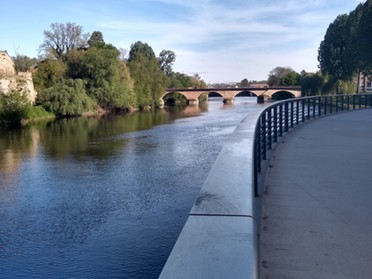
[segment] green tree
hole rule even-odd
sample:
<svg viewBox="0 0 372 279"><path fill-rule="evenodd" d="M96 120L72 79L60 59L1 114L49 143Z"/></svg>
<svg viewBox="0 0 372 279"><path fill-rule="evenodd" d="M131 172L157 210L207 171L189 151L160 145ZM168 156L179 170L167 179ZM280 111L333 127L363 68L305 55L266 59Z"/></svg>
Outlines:
<svg viewBox="0 0 372 279"><path fill-rule="evenodd" d="M279 86L282 78L291 72L293 72L293 69L289 67L284 67L278 66L271 70L268 77L268 82L267 82L269 86Z"/></svg>
<svg viewBox="0 0 372 279"><path fill-rule="evenodd" d="M162 50L159 55L158 59L161 71L166 75L168 76L172 74L173 70L172 66L176 59L176 56L174 52L170 50Z"/></svg>
<svg viewBox="0 0 372 279"><path fill-rule="evenodd" d="M165 92L165 82L166 80L164 75L161 71L157 60L149 58L142 54L138 53L133 60L129 63L129 67L131 75L134 80L134 87L137 98L137 102L140 108L152 107L157 106L159 101L161 97Z"/></svg>
<svg viewBox="0 0 372 279"><path fill-rule="evenodd" d="M29 70L37 64L38 60L39 59L33 58L31 58L25 55L20 55L22 54L17 53L15 57L12 57L14 62L15 70L17 72L25 72Z"/></svg>
<svg viewBox="0 0 372 279"><path fill-rule="evenodd" d="M140 42L142 41L137 41L136 43L132 44L129 53L128 62L130 62L134 60L138 55L141 55L151 60L152 59L156 59L155 53L154 52L152 48L146 43Z"/></svg>
<svg viewBox="0 0 372 279"><path fill-rule="evenodd" d="M56 84L53 86L45 90L44 95L45 102L43 104L44 108L60 117L65 117L78 116L93 109L95 105L91 98L88 97L85 90L85 85L83 80L78 79L74 80L72 79L68 79Z"/></svg>
<svg viewBox="0 0 372 279"><path fill-rule="evenodd" d="M367 76L372 75L372 55L371 51L372 41L372 0L367 0L364 4L360 4L354 12L355 16L354 25L357 25L355 29L355 35L357 43L355 44L356 50L356 56L359 58L358 61L359 70Z"/></svg>
<svg viewBox="0 0 372 279"><path fill-rule="evenodd" d="M111 109L125 109L136 105L133 89L133 83L128 70L124 62L119 60L119 56L120 52L113 46L109 43L104 46L98 48L94 46L88 49L81 58L81 69L82 69L80 78L86 80L87 84L87 90L88 94L96 99L100 106Z"/></svg>
<svg viewBox="0 0 372 279"><path fill-rule="evenodd" d="M103 38L103 34L99 31L94 31L87 42L89 46L90 47L94 46L99 47L101 47L105 45L105 42Z"/></svg>
<svg viewBox="0 0 372 279"><path fill-rule="evenodd" d="M318 73L303 73L302 80L301 78L302 95L305 96L319 95L322 94L322 90L326 80L325 76L323 76L321 72L316 72Z"/></svg>
<svg viewBox="0 0 372 279"><path fill-rule="evenodd" d="M26 93L18 91L12 91L5 94L0 93L0 118L11 124L20 124L22 118L24 118L26 110L31 107L31 104Z"/></svg>
<svg viewBox="0 0 372 279"><path fill-rule="evenodd" d="M283 86L291 86L300 85L301 81L301 75L293 70L285 75L280 79L280 85Z"/></svg>
<svg viewBox="0 0 372 279"><path fill-rule="evenodd" d="M36 67L37 71L33 75L33 80L35 88L38 93L38 98L42 98L44 90L62 81L65 77L67 69L67 65L61 60L51 60L47 59L38 63Z"/></svg>
<svg viewBox="0 0 372 279"><path fill-rule="evenodd" d="M87 39L89 35L83 33L83 28L75 23L68 22L64 24L60 23L52 23L50 27L52 30L44 30L44 42L40 45L39 50L43 57L47 58L51 58L60 59L65 62L67 54L70 50L75 49L85 48L87 45Z"/></svg>
<svg viewBox="0 0 372 279"><path fill-rule="evenodd" d="M352 46L350 41L351 35L351 31L349 17L346 13L338 16L329 26L323 40L320 45L318 55L318 60L320 63L320 69L325 73L339 79L349 79L356 71L357 66L354 60Z"/></svg>
<svg viewBox="0 0 372 279"><path fill-rule="evenodd" d="M240 85L240 87L249 87L249 82L247 78L243 78L245 79L241 80Z"/></svg>

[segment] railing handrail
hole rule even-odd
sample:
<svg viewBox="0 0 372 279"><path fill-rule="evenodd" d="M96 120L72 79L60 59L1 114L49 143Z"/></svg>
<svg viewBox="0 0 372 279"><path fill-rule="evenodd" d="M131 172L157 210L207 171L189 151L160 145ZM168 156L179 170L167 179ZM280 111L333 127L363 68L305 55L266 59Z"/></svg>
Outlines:
<svg viewBox="0 0 372 279"><path fill-rule="evenodd" d="M258 180L258 175L261 171L261 162L266 159L266 155L267 151L272 149L272 144L277 142L278 138L284 135L283 133L306 121L326 115L344 111L356 110L366 108L372 108L372 93L364 93L362 94L344 94L312 96L293 98L275 102L262 111L256 122L255 135L253 150L253 183L255 196L259 197Z"/></svg>

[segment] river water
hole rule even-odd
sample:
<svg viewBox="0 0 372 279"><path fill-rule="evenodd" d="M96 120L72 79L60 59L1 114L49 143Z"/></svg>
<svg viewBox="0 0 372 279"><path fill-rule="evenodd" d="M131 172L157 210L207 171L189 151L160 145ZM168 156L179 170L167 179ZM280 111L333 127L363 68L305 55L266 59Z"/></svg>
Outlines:
<svg viewBox="0 0 372 279"><path fill-rule="evenodd" d="M244 117L257 106L255 98L239 97L233 105L224 105L220 98L209 101L207 105L178 109L174 108L102 118L84 118L56 121L14 130L0 130L0 278L157 278L183 226L194 201L213 163L227 138Z"/></svg>

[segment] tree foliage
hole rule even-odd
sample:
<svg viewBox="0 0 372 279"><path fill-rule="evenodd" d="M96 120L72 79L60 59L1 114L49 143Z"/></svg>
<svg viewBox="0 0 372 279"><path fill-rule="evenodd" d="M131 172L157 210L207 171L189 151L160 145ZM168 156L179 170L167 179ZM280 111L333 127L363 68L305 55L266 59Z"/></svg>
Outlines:
<svg viewBox="0 0 372 279"><path fill-rule="evenodd" d="M136 57L140 55L145 57L148 59L156 59L155 53L154 52L152 48L146 43L140 42L142 41L138 41L131 45L131 47L129 53L128 62L130 62L136 59Z"/></svg>
<svg viewBox="0 0 372 279"><path fill-rule="evenodd" d="M166 75L169 76L173 71L173 65L176 59L176 56L174 52L170 50L162 50L159 55L158 59L161 71Z"/></svg>
<svg viewBox="0 0 372 279"><path fill-rule="evenodd" d="M56 114L57 116L64 117L78 116L83 114L85 112L91 111L94 107L94 103L91 98L87 96L85 89L84 81L79 79L74 80L72 79L68 79L56 84L53 86L45 90L44 97L45 101L44 101L43 105L45 109Z"/></svg>
<svg viewBox="0 0 372 279"><path fill-rule="evenodd" d="M239 83L240 87L249 87L249 82L247 78L243 78L245 79L241 80L240 85Z"/></svg>
<svg viewBox="0 0 372 279"><path fill-rule="evenodd" d="M72 23L61 24L55 22L51 27L51 31L44 31L45 40L40 49L44 55L44 59L37 64L37 71L33 74L35 87L38 92L39 103L43 103L47 109L62 117L80 115L91 108L92 103L106 110L125 110L135 107L145 108L150 107L156 107L169 85L174 85L178 87L206 87L205 83L198 75L190 76L179 73L174 73L172 68L176 55L172 50L163 50L157 58L152 48L146 43L138 41L131 46L127 60L125 60L127 50L119 49L104 41L103 34L95 30L89 38L87 34L83 34L82 27Z"/></svg>
<svg viewBox="0 0 372 279"><path fill-rule="evenodd" d="M363 4L359 4L353 11L348 14L339 15L329 26L319 48L318 55L319 67L324 74L330 75L330 81L336 83L329 87L342 88L336 84L340 80L344 81L343 84L349 84L352 79L358 74L362 72L366 77L372 73L372 55L370 50L372 43L372 0L368 0Z"/></svg>
<svg viewBox="0 0 372 279"><path fill-rule="evenodd" d="M19 124L22 118L24 118L25 112L31 105L27 95L23 92L17 91L12 91L3 95L0 91L0 118L12 124Z"/></svg>
<svg viewBox="0 0 372 279"><path fill-rule="evenodd" d="M94 31L87 42L90 48L91 47L95 46L97 47L101 47L105 45L105 42L103 38L103 34L99 31Z"/></svg>
<svg viewBox="0 0 372 279"><path fill-rule="evenodd" d="M326 77L320 72L316 72L318 73L304 73L302 77L301 83L302 89L302 95L304 96L319 95L323 92L322 90L324 85L326 81Z"/></svg>
<svg viewBox="0 0 372 279"><path fill-rule="evenodd" d="M268 85L271 86L285 86L300 85L301 75L293 70L293 69L289 67L284 67L278 66L271 70L268 77Z"/></svg>
<svg viewBox="0 0 372 279"><path fill-rule="evenodd" d="M12 57L13 61L14 61L15 71L18 72L25 72L29 70L37 64L38 60L39 59L27 57L28 56L17 53L15 57Z"/></svg>
<svg viewBox="0 0 372 279"><path fill-rule="evenodd" d="M39 50L45 58L50 58L61 59L65 62L67 54L70 50L75 49L85 48L87 45L87 40L88 34L83 34L83 28L75 23L67 22L66 24L58 23L53 23L50 25L51 30L44 30L44 42L40 45Z"/></svg>
<svg viewBox="0 0 372 279"><path fill-rule="evenodd" d="M283 86L293 86L300 85L301 81L301 75L293 70L285 75L280 79L280 85Z"/></svg>
<svg viewBox="0 0 372 279"><path fill-rule="evenodd" d="M35 88L38 93L38 98L42 98L44 90L55 85L55 84L64 80L67 69L67 65L61 60L54 60L48 59L42 61L37 64L37 71L33 75L33 80Z"/></svg>
<svg viewBox="0 0 372 279"><path fill-rule="evenodd" d="M139 107L143 108L151 106L157 106L160 99L165 92L165 76L161 71L157 60L149 58L142 54L138 53L133 60L129 63L129 67L132 77L134 80L134 87L137 98L137 102Z"/></svg>

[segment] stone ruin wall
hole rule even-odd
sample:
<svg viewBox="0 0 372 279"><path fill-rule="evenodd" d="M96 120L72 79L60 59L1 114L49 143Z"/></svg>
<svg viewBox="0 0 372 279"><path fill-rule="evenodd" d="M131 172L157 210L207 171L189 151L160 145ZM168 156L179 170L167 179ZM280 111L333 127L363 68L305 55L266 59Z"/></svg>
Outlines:
<svg viewBox="0 0 372 279"><path fill-rule="evenodd" d="M29 72L22 72L16 73L13 60L6 51L0 51L0 93L7 94L14 90L23 92L27 94L30 101L34 103L36 99L37 93L34 88L32 78L32 74Z"/></svg>

